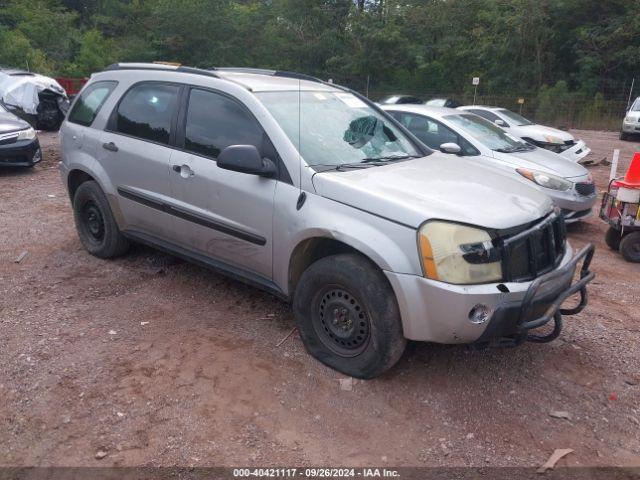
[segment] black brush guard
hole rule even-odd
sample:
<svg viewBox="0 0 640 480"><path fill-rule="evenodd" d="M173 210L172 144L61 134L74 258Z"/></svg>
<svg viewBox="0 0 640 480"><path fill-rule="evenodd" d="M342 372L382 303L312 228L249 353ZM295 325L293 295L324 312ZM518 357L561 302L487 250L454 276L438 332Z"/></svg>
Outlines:
<svg viewBox="0 0 640 480"><path fill-rule="evenodd" d="M587 284L596 277L589 269L595 250L594 244L588 244L575 254L567 264L539 277L532 282L522 300L507 302L497 308L491 321L484 333L475 343L480 348L489 346L506 347L518 346L524 342L547 343L557 338L560 334L563 326L562 315L574 315L582 311L588 303ZM578 293L580 294L580 302L574 308L561 308L562 304L570 297ZM549 334L539 335L530 332L547 324L553 320L554 324L553 330ZM574 275L581 261L578 280L574 283Z"/></svg>
<svg viewBox="0 0 640 480"><path fill-rule="evenodd" d="M546 284L575 271L579 262L583 260L578 281L562 292L547 308L544 314L536 319L522 322L519 326L520 333L524 335L524 340L539 343L547 343L557 338L562 329L562 315L574 315L582 311L588 303L588 296L586 285L595 278L595 273L588 270L593 257L595 249L594 245L590 243L584 247L564 266L534 280L525 295L521 309L521 318L530 318L533 303L537 293ZM528 334L529 331L540 327L554 319L554 328L552 332L546 335L538 335ZM578 292L580 293L580 301L578 305L572 308L564 309L560 308L564 301Z"/></svg>

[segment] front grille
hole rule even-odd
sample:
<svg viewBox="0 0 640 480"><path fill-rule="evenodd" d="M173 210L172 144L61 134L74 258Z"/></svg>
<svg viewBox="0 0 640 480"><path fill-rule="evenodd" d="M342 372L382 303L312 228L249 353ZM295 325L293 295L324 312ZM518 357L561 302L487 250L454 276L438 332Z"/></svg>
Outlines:
<svg viewBox="0 0 640 480"><path fill-rule="evenodd" d="M7 135L0 135L0 145L6 145L14 143L17 141L18 135L16 134L11 134Z"/></svg>
<svg viewBox="0 0 640 480"><path fill-rule="evenodd" d="M595 193L596 189L595 184L591 182L590 183L584 182L580 183L576 183L575 188L577 192L581 195L585 196L589 196Z"/></svg>
<svg viewBox="0 0 640 480"><path fill-rule="evenodd" d="M552 213L539 222L525 228L521 231L508 236L499 240L502 244L502 260L503 274L505 281L529 281L554 269L559 263L565 251L566 243L566 233L563 215Z"/></svg>

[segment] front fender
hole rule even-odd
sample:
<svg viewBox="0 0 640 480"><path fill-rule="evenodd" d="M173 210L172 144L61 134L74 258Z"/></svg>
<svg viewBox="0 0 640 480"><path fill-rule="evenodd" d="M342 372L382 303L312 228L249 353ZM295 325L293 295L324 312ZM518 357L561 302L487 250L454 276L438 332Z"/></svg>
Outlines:
<svg viewBox="0 0 640 480"><path fill-rule="evenodd" d="M409 274L420 274L420 263L417 249L416 230L414 229L311 193L306 192L306 200L300 211L295 208L300 191L294 187L280 183L276 191L274 226L274 272L274 281L286 294L291 295L289 291L289 270L290 260L297 246L306 240L313 238L327 238L336 240L345 244L360 252L374 262L381 270Z"/></svg>

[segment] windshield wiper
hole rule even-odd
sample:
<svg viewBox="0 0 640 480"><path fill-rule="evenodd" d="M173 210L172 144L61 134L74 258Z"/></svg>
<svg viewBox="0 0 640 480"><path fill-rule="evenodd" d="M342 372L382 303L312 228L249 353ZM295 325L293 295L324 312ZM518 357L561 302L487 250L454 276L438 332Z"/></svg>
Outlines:
<svg viewBox="0 0 640 480"><path fill-rule="evenodd" d="M360 163L377 163L375 162L382 163L397 160L401 160L419 158L421 157L414 155L406 155L394 156L390 156L386 156L371 158L367 158L363 159Z"/></svg>
<svg viewBox="0 0 640 480"><path fill-rule="evenodd" d="M495 151L503 153L514 153L527 151L531 150L525 145L521 145L523 146L517 146L506 148L496 149Z"/></svg>

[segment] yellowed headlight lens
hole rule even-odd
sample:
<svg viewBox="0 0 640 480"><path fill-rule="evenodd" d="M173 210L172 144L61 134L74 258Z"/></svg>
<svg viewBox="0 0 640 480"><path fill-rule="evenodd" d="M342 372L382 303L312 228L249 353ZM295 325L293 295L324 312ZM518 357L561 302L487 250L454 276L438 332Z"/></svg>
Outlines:
<svg viewBox="0 0 640 480"><path fill-rule="evenodd" d="M488 233L481 229L453 223L433 221L425 224L419 231L419 244L424 276L431 279L454 284L471 284L488 283L501 280L502 276L501 264L499 260L488 263L471 263L464 257L465 253L462 246L477 245L485 246L488 250L492 248L491 239Z"/></svg>

